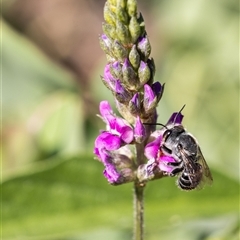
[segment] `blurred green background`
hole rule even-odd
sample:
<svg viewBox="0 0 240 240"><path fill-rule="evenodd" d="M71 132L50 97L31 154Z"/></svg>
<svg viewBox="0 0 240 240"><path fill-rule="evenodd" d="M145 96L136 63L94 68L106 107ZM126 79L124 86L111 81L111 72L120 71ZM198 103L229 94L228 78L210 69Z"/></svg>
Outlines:
<svg viewBox="0 0 240 240"><path fill-rule="evenodd" d="M113 103L113 99L100 80L106 60L98 44L98 37L101 32L103 0L3 0L1 21L2 33L2 175L2 239L56 240L131 239L133 222L132 217L132 184L115 187L110 186L102 175L103 166L92 158L93 143L99 131L105 125L96 117L99 101L106 99ZM186 103L184 125L198 139L207 162L213 174L214 184L201 191L184 192L178 189L173 178L167 178L149 183L145 193L145 214L146 240L172 239L201 240L239 240L239 64L238 54L239 48L239 7L237 2L232 0L209 1L205 0L175 0L147 1L141 0L139 4L139 10L144 16L146 27L152 46L152 56L155 61L157 70L155 79L166 84L165 93L159 105L159 122L165 123L172 112L177 111Z"/></svg>

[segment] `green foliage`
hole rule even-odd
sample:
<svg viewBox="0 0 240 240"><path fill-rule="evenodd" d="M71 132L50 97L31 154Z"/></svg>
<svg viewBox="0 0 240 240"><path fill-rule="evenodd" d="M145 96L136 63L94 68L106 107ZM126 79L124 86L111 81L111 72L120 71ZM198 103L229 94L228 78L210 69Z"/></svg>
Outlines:
<svg viewBox="0 0 240 240"><path fill-rule="evenodd" d="M111 236L115 239L130 239L132 222L132 184L114 187L109 185L102 175L101 164L93 160L93 156L83 155L72 159L56 161L55 165L50 164L44 170L23 175L4 182L2 186L2 219L3 239L94 239L96 234L100 234L98 239L107 239ZM238 184L218 173L213 171L214 181L213 187L207 187L201 191L184 192L177 188L172 177L149 183L145 194L146 222L147 239L156 239L164 233L165 239L172 239L173 234L179 233L186 239L192 240L203 234L207 236L219 234L221 238L228 230L232 235L237 231L234 227L237 223L236 213L238 208ZM190 225L193 232L188 229ZM203 228L207 224L207 229Z"/></svg>

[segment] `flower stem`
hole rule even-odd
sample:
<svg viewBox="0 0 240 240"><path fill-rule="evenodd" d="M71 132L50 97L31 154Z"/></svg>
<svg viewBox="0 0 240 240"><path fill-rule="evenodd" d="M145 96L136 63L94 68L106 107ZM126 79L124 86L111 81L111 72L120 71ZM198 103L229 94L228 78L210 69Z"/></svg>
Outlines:
<svg viewBox="0 0 240 240"><path fill-rule="evenodd" d="M134 235L133 240L143 240L144 238L144 192L145 184L141 183L137 180L134 183ZM144 163L144 146L145 145L136 143L136 155L137 155L136 160L137 162L136 163L138 166Z"/></svg>
<svg viewBox="0 0 240 240"><path fill-rule="evenodd" d="M138 184L140 183L136 181L134 184L134 235L133 240L143 240L144 238L144 197L143 192L144 194L144 189L145 185L141 184Z"/></svg>

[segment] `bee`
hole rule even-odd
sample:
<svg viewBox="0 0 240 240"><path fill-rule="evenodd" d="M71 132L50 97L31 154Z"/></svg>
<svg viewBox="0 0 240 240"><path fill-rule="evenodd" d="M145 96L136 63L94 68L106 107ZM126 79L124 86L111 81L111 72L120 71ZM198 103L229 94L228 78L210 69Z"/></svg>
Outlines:
<svg viewBox="0 0 240 240"><path fill-rule="evenodd" d="M174 169L170 172L170 176L174 176L178 175L177 185L184 190L192 190L196 188L200 188L206 183L211 184L213 180L210 170L203 156L196 138L186 131L184 127L180 124L174 124L174 123L166 127L166 129L163 134L163 139L160 148L161 153L163 154L172 156L176 162L171 162L167 164Z"/></svg>
<svg viewBox="0 0 240 240"><path fill-rule="evenodd" d="M172 170L170 173L166 173L166 175L173 176L178 176L177 184L181 189L186 190L192 190L197 188L201 188L205 183L211 184L213 180L210 170L204 158L198 143L195 137L186 130L180 123L183 117L181 114L181 112L185 106L185 104L178 113L175 113L175 117L170 122L165 125L158 123L153 125L161 125L163 127L160 131L162 135L162 140L159 149L158 155L161 156L161 155L170 156L176 161L174 162L168 162L167 165L171 166ZM147 125L151 125L153 124L145 124Z"/></svg>

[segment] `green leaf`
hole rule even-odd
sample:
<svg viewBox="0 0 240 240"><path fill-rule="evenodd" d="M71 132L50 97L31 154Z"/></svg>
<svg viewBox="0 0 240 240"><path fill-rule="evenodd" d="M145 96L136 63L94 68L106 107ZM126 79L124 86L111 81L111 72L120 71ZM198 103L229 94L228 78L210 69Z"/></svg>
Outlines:
<svg viewBox="0 0 240 240"><path fill-rule="evenodd" d="M132 231L132 184L127 184L115 187L108 184L102 174L103 166L90 155L83 155L75 158L63 161L56 160L57 164L40 171L26 174L2 183L2 220L3 239L95 239L98 235L100 239L131 239ZM177 188L172 177L148 183L145 194L145 211L147 239L158 239L162 235L171 234L173 227L176 232L186 230L194 223L194 228L199 226L199 233L206 231L198 221L204 221L215 222L219 217L219 225L223 229L228 229L235 224L232 214L238 210L238 183L216 172L213 172L214 182L213 187L207 187L201 191L184 192ZM226 225L222 227L223 215L230 214L226 219L230 219ZM209 234L217 233L215 224ZM191 240L195 238L184 238Z"/></svg>

